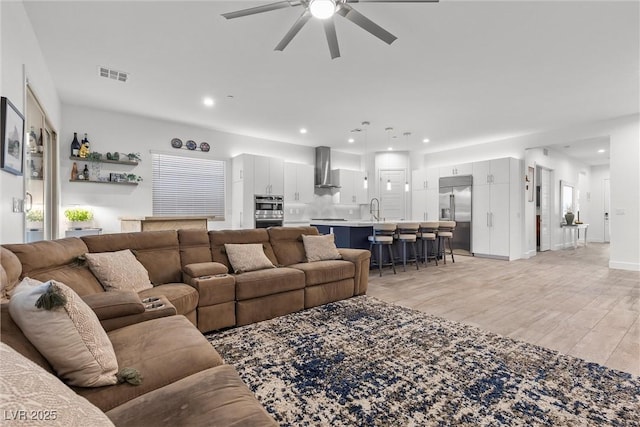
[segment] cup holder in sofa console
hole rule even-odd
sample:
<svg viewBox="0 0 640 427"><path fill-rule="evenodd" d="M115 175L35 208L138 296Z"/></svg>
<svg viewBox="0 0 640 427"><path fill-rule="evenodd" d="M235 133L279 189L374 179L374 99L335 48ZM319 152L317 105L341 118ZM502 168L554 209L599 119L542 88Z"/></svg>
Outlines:
<svg viewBox="0 0 640 427"><path fill-rule="evenodd" d="M158 309L163 307L166 305L163 303L150 303L145 305L145 309L147 310Z"/></svg>
<svg viewBox="0 0 640 427"><path fill-rule="evenodd" d="M142 303L146 304L151 303L153 303L158 301L161 299L158 297L148 297L143 299L142 298Z"/></svg>

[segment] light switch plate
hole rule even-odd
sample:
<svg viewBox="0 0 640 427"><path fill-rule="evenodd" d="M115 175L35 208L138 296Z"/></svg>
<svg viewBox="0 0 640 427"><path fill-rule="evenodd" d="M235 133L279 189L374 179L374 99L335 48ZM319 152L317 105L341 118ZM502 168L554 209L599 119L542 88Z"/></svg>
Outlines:
<svg viewBox="0 0 640 427"><path fill-rule="evenodd" d="M13 200L13 204L12 211L15 213L20 213L24 212L24 199L15 198L14 196Z"/></svg>

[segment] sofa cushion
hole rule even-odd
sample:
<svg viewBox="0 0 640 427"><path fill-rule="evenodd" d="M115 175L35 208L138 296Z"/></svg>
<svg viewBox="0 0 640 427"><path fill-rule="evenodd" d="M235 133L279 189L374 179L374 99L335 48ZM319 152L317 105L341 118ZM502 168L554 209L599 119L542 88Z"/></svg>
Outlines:
<svg viewBox="0 0 640 427"><path fill-rule="evenodd" d="M183 316L168 316L135 324L111 331L108 334L114 348L119 365L136 368L145 380L139 385L119 384L109 387L93 388L73 387L76 392L104 411L107 411L139 396L165 386L195 373L223 364L221 357L202 334Z"/></svg>
<svg viewBox="0 0 640 427"><path fill-rule="evenodd" d="M288 266L293 264L302 263L307 261L307 257L301 235L319 235L318 231L315 227L305 226L300 227L273 227L268 229L270 241L279 264L284 266Z"/></svg>
<svg viewBox="0 0 640 427"><path fill-rule="evenodd" d="M199 297L196 289L183 283L169 283L167 284L159 285L149 289L139 292L140 298L144 298L163 295L175 306L177 313L185 315L195 310L198 304Z"/></svg>
<svg viewBox="0 0 640 427"><path fill-rule="evenodd" d="M88 252L111 252L130 249L149 273L150 280L155 285L159 284L181 282L182 276L177 230L167 230L165 231L152 231L84 236L82 238L88 248Z"/></svg>
<svg viewBox="0 0 640 427"><path fill-rule="evenodd" d="M9 298L13 289L17 286L22 271L22 267L18 258L14 253L3 247L0 247L0 297L3 301Z"/></svg>
<svg viewBox="0 0 640 427"><path fill-rule="evenodd" d="M226 244L224 245L226 253L235 274L271 268L275 268L272 262L265 256L262 244L256 243L258 244Z"/></svg>
<svg viewBox="0 0 640 427"><path fill-rule="evenodd" d="M315 262L325 260L333 260L342 258L336 247L334 238L335 238L334 234L329 234L325 235L310 235L312 236L302 235L303 244L305 249L306 257L308 262Z"/></svg>
<svg viewBox="0 0 640 427"><path fill-rule="evenodd" d="M265 410L242 381L233 367L229 365L223 365L203 371L141 396L107 412L107 416L117 425L146 427L169 426L184 425L187 420L190 426L248 426L257 427L278 425Z"/></svg>
<svg viewBox="0 0 640 427"><path fill-rule="evenodd" d="M281 268L269 269L250 272L245 273L235 276L236 284L236 300L240 301L297 289L303 289L305 284L305 276L303 272L297 269L283 267Z"/></svg>
<svg viewBox="0 0 640 427"><path fill-rule="evenodd" d="M324 261L309 263L302 263L289 266L289 268L299 269L304 272L307 286L311 286L333 282L353 278L355 274L355 266L352 262L340 260L326 260Z"/></svg>
<svg viewBox="0 0 640 427"><path fill-rule="evenodd" d="M120 251L97 253L86 253L85 256L90 269L102 284L106 291L132 291L137 292L154 287L149 280L149 275L144 266L140 263L129 249Z"/></svg>
<svg viewBox="0 0 640 427"><path fill-rule="evenodd" d="M189 229L182 229L178 231L181 265L184 267L190 264L210 262L212 261L209 237L207 230Z"/></svg>
<svg viewBox="0 0 640 427"><path fill-rule="evenodd" d="M16 255L22 265L21 277L27 276L45 282L49 280L54 280L64 283L75 291L78 295L82 296L99 292L104 292L102 285L91 272L85 262L80 259L89 250L80 238L71 237L52 241L43 241L25 244L12 244L3 246Z"/></svg>
<svg viewBox="0 0 640 427"><path fill-rule="evenodd" d="M269 241L269 235L266 229L248 229L246 230L227 230L209 231L210 244L211 250L212 261L221 263L225 265L232 271L232 268L223 245L227 244L259 243L263 245L263 249L266 256L274 265L278 265L278 260L275 255Z"/></svg>
<svg viewBox="0 0 640 427"><path fill-rule="evenodd" d="M85 399L74 392L56 377L19 353L6 344L0 342L0 376L2 380L0 387L0 410L3 414L3 421L12 426L11 415L15 416L16 425L37 424L34 418L30 418L35 414L39 415L39 424L50 426L93 426L97 427L114 425L105 414ZM29 418L25 419L18 418L20 414L24 414Z"/></svg>
<svg viewBox="0 0 640 427"><path fill-rule="evenodd" d="M115 384L118 366L114 350L96 315L76 293L65 285L54 281L38 284L25 279L16 288L9 305L9 309L11 316L29 340L49 361L59 376L69 384L86 387L96 387ZM46 308L36 302L46 293L56 295L64 299L61 306Z"/></svg>

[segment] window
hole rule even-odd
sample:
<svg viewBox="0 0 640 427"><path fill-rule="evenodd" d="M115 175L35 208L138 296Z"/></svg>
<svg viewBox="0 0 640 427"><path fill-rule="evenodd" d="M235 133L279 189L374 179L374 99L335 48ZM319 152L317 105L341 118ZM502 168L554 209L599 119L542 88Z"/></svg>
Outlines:
<svg viewBox="0 0 640 427"><path fill-rule="evenodd" d="M224 220L225 206L225 161L152 153L153 179L153 215L195 215L215 216L217 220Z"/></svg>

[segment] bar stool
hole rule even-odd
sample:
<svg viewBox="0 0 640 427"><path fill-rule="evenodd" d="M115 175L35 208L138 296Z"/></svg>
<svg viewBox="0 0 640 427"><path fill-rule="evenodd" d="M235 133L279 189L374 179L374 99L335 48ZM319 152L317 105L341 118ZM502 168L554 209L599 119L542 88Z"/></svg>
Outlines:
<svg viewBox="0 0 640 427"><path fill-rule="evenodd" d="M416 245L417 239L417 235L419 227L419 223L402 223L397 225L397 230L396 239L402 244L402 251L403 271L406 271L406 267L407 261L411 262L415 262L416 268L419 271L419 262ZM413 250L413 258L407 258L407 244L410 244Z"/></svg>
<svg viewBox="0 0 640 427"><path fill-rule="evenodd" d="M453 232L456 226L456 221L439 221L438 235L438 253L442 255L445 265L446 263L446 243L448 240L450 252L452 262L456 263L455 261L451 244L451 240L453 237Z"/></svg>
<svg viewBox="0 0 640 427"><path fill-rule="evenodd" d="M391 265L393 269L394 274L396 274L395 264L392 251L392 247L394 240L394 236L396 229L396 224L392 223L375 223L373 226L373 235L369 236L368 239L370 243L370 249L372 256L375 252L373 249L376 245L377 249L376 263L378 267L380 276L382 276L382 267L384 266ZM388 247L390 262L385 264L383 260L383 252L382 248L385 244ZM373 255L371 261L373 262Z"/></svg>
<svg viewBox="0 0 640 427"><path fill-rule="evenodd" d="M430 222L423 222L419 224L419 228L417 236L422 242L422 257L426 267L429 259L434 259L437 267L438 263L437 235L439 228L439 221L432 221ZM429 246L431 246L432 255L429 255Z"/></svg>

